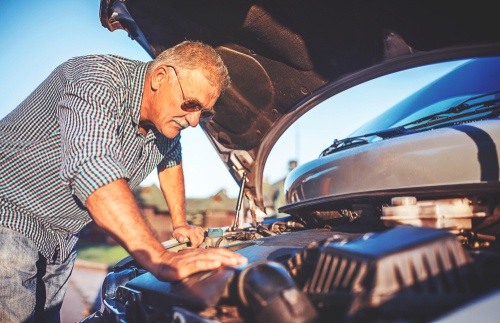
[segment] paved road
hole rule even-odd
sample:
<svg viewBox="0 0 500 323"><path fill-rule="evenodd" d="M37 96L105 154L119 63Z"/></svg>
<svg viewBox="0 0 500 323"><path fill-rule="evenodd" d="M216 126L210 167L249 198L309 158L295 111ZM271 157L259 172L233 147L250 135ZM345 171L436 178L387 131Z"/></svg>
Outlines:
<svg viewBox="0 0 500 323"><path fill-rule="evenodd" d="M102 283L108 271L106 267L76 260L66 295L61 311L61 323L72 323L80 321L90 314L89 309L94 303L99 294Z"/></svg>

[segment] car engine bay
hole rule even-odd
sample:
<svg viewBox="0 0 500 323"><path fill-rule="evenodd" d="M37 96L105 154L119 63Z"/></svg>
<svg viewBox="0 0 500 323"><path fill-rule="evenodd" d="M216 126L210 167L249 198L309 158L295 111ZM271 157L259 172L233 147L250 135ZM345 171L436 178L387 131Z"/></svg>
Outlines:
<svg viewBox="0 0 500 323"><path fill-rule="evenodd" d="M482 297L499 298L500 274L500 250L498 245L500 208L495 193L479 196L418 200L412 196L398 196L386 201L382 199L368 203L335 205L330 203L310 206L286 217L266 219L255 226L215 228L209 230L204 247L226 247L248 257L248 265L221 268L217 270L195 274L182 281L173 283L159 281L151 274L141 269L133 259L125 259L116 265L103 284L101 309L85 322L352 322L369 321L390 322L401 321L416 322L434 320L451 314L454 310Z"/></svg>

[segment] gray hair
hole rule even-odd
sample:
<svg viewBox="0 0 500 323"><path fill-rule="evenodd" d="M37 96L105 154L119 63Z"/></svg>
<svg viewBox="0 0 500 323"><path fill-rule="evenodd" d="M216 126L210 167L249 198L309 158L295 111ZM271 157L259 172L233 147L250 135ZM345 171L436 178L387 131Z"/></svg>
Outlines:
<svg viewBox="0 0 500 323"><path fill-rule="evenodd" d="M175 67L177 72L182 75L184 70L193 70L200 69L202 73L211 85L217 87L220 95L232 84L226 67L219 54L210 46L198 41L184 41L174 46L165 50L156 57L148 66L147 73L150 74L160 65L171 65Z"/></svg>

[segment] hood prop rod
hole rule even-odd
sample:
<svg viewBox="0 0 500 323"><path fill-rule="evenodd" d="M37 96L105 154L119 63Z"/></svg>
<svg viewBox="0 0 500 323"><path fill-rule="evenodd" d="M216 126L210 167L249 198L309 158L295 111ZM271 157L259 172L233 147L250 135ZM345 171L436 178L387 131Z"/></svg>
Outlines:
<svg viewBox="0 0 500 323"><path fill-rule="evenodd" d="M243 203L244 192L246 181L246 172L244 172L240 183L240 188L237 201L236 208L236 213L234 221L232 228L232 231L236 231L239 227L240 218L240 214L242 209Z"/></svg>

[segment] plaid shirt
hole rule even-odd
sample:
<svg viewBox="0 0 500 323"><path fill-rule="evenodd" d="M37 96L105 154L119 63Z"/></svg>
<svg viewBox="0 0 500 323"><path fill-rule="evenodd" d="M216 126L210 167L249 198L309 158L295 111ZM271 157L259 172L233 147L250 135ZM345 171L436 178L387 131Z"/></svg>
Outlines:
<svg viewBox="0 0 500 323"><path fill-rule="evenodd" d="M140 109L147 63L135 61L112 55L93 55L73 58L57 67L41 85L13 111L0 121L0 225L19 232L32 239L40 251L48 260L65 259L77 242L79 231L92 220L85 206L88 196L98 188L121 178L126 179L131 189L139 185L157 166L171 167L181 163L181 151L180 136L170 140L154 130L150 130L145 137L139 130Z"/></svg>

